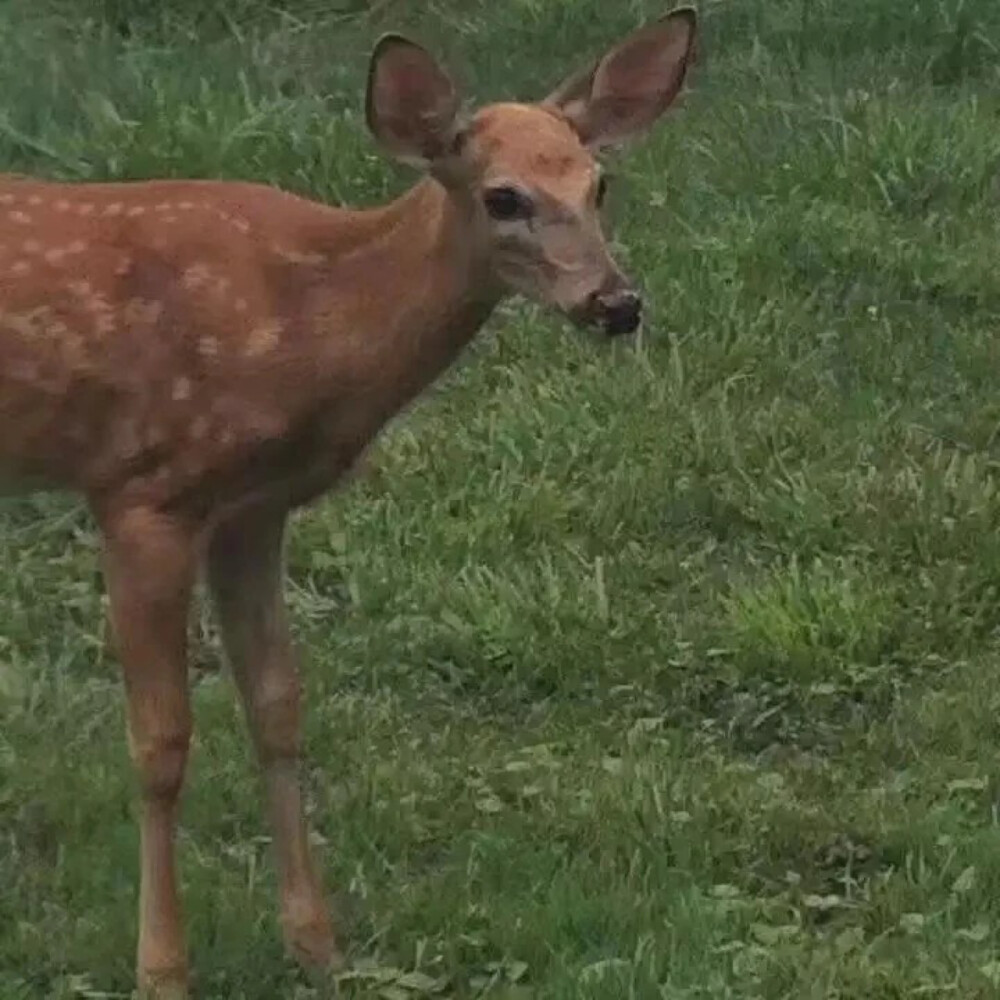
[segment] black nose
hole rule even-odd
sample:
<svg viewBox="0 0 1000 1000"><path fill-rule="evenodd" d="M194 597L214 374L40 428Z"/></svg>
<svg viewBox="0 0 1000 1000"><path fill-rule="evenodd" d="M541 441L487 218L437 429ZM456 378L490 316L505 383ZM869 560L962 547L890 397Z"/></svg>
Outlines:
<svg viewBox="0 0 1000 1000"><path fill-rule="evenodd" d="M609 335L614 336L632 333L637 329L641 321L642 301L638 294L630 290L623 290L614 293L598 296L596 304L600 321Z"/></svg>

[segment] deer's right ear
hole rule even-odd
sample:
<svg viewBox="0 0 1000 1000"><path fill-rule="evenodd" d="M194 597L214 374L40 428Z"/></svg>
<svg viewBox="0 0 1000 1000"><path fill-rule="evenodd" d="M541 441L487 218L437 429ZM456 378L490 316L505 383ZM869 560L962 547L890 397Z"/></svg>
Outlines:
<svg viewBox="0 0 1000 1000"><path fill-rule="evenodd" d="M394 157L415 166L425 167L452 150L456 134L459 100L455 87L448 75L424 48L400 35L388 33L377 42L370 59L366 98L366 119L369 128L382 147Z"/></svg>

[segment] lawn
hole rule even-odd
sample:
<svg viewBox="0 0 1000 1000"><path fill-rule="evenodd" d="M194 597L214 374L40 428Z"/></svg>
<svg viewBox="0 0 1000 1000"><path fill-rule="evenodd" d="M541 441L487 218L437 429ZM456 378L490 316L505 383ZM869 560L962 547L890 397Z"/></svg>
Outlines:
<svg viewBox="0 0 1000 1000"><path fill-rule="evenodd" d="M307 677L309 803L327 883L335 890L354 968L340 988L346 998L861 1000L1000 996L1000 18L996 0L705 0L700 60L683 103L645 144L611 159L610 227L649 300L649 321L637 342L605 344L522 302L503 308L455 370L388 429L357 481L295 520L288 590ZM662 7L647 0L448 0L363 4L237 0L227 4L38 1L0 6L0 168L55 177L219 176L261 179L329 201L373 204L414 179L376 155L359 113L367 50L381 30L404 27L442 53L475 99L540 97L571 68ZM118 667L106 648L96 535L86 512L69 498L5 497L0 518L0 1000L128 997L133 978L138 832ZM323 997L282 954L258 778L208 615L198 618L194 687L197 727L179 841L191 956L201 1000Z"/></svg>

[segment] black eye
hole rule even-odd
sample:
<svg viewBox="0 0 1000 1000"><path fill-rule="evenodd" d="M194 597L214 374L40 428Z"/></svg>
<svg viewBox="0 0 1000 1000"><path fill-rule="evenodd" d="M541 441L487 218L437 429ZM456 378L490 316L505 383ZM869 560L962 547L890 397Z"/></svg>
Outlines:
<svg viewBox="0 0 1000 1000"><path fill-rule="evenodd" d="M484 196L484 200L488 213L495 219L505 221L529 218L532 214L532 206L526 197L516 190L510 187L497 187L487 191Z"/></svg>
<svg viewBox="0 0 1000 1000"><path fill-rule="evenodd" d="M606 197L608 188L608 181L606 176L602 174L599 178L596 193L596 203L598 207L602 206Z"/></svg>

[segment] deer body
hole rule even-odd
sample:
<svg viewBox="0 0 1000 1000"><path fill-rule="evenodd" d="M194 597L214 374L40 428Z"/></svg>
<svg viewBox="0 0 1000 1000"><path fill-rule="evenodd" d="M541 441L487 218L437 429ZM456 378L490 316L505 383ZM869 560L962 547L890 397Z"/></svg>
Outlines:
<svg viewBox="0 0 1000 1000"><path fill-rule="evenodd" d="M112 630L124 677L130 750L141 791L138 980L142 994L160 1000L188 997L188 976L173 840L192 726L187 680L187 623L197 576L204 571L262 770L274 845L284 937L291 952L309 967L336 968L341 958L308 840L297 770L300 751L300 685L282 597L283 541L288 512L335 485L384 424L452 362L505 295L518 292L560 309L578 324L599 323L611 334L632 332L639 323L640 301L608 253L598 217L604 184L593 152L643 131L669 106L681 88L695 33L694 12L685 8L638 30L539 104L493 104L462 122L453 84L424 49L398 36L385 36L372 53L366 100L367 124L383 148L430 174L390 205L361 211L332 208L258 184L212 181L164 181L73 184L0 178L0 481L69 489L86 497L101 530Z"/></svg>
<svg viewBox="0 0 1000 1000"><path fill-rule="evenodd" d="M435 180L426 180L387 208L364 211L332 209L265 186L222 182L167 182L72 185L15 181L0 185L0 205L30 236L11 226L2 253L5 274L0 280L0 423L8 430L0 441L0 475L79 490L98 509L139 505L167 510L209 529L234 508L268 501L292 507L330 488L384 424L448 365L485 320L499 297L468 239L469 229Z"/></svg>

